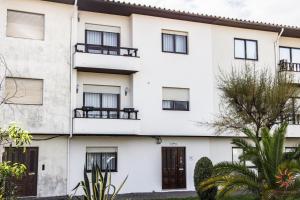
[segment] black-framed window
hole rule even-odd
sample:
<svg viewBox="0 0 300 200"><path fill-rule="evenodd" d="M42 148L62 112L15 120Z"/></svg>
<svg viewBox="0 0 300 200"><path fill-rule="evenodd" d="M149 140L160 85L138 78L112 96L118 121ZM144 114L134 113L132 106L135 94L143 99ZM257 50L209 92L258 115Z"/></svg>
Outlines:
<svg viewBox="0 0 300 200"><path fill-rule="evenodd" d="M189 109L189 101L181 101L167 100L163 100L162 104L163 108L163 110L177 110L188 111Z"/></svg>
<svg viewBox="0 0 300 200"><path fill-rule="evenodd" d="M166 33L162 33L162 51L165 52L172 53L187 54L188 52L188 39L186 35L179 35Z"/></svg>
<svg viewBox="0 0 300 200"><path fill-rule="evenodd" d="M280 60L285 60L290 63L295 63L300 64L300 48L291 47L287 47L281 46L279 48Z"/></svg>
<svg viewBox="0 0 300 200"><path fill-rule="evenodd" d="M189 89L187 88L179 88L167 87L163 87L162 90L162 109L165 110L172 110L185 111L189 111Z"/></svg>
<svg viewBox="0 0 300 200"><path fill-rule="evenodd" d="M92 111L88 112L88 117L91 118L118 118L118 114L117 110L120 110L120 94L102 93L83 92L83 103L84 107L90 107L103 109L103 111ZM105 111L105 109L114 109L117 111L111 111L109 112Z"/></svg>
<svg viewBox="0 0 300 200"><path fill-rule="evenodd" d="M294 152L297 148L298 147L285 147L285 152Z"/></svg>
<svg viewBox="0 0 300 200"><path fill-rule="evenodd" d="M85 30L85 35L86 51L90 53L99 53L104 54L117 55L121 52L119 50L120 44L120 33L112 32L99 31L91 30Z"/></svg>
<svg viewBox="0 0 300 200"><path fill-rule="evenodd" d="M105 148L101 148L98 150L95 148L91 148L92 150L90 150L86 153L86 171L89 172L92 170L93 165L96 166L96 165L102 170L100 171L105 171L107 166L108 168L108 170L112 172L117 172L117 161L118 163L117 154L117 150L114 148L110 148L109 147L110 151L109 152L105 152ZM95 151L93 153L93 150L95 149L97 150ZM113 149L112 152L111 149L112 149ZM103 152L100 151L104 150L103 151Z"/></svg>
<svg viewBox="0 0 300 200"><path fill-rule="evenodd" d="M234 55L235 59L253 60L258 60L258 44L257 40L242 39L238 38L234 38Z"/></svg>

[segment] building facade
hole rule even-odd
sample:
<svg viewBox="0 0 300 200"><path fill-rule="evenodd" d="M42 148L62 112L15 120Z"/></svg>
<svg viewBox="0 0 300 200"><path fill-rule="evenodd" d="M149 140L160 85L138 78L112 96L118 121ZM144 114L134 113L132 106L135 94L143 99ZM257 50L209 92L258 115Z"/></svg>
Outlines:
<svg viewBox="0 0 300 200"><path fill-rule="evenodd" d="M105 0L0 0L0 33L1 77L5 80L0 92L6 102L0 106L0 118L1 126L7 126L10 122L15 121L33 134L33 141L29 148L29 154L26 158L31 176L22 183L24 196L60 196L69 194L74 186L81 180L84 169L90 170L92 164L96 163L103 167L107 161L112 173L112 180L117 186L128 174L128 179L121 193L184 191L194 190L193 181L193 172L195 164L200 157L207 156L215 163L225 160L229 161L237 159L239 150L231 146L231 135L219 135L207 127L201 126L199 122L209 122L219 111L219 96L216 80L219 72L248 65L259 68L268 66L274 73L285 71L295 74L295 82L300 68L300 29L293 27L283 26L172 11L144 6ZM287 147L292 147L300 142L299 127L299 119L296 114L293 122L288 128Z"/></svg>

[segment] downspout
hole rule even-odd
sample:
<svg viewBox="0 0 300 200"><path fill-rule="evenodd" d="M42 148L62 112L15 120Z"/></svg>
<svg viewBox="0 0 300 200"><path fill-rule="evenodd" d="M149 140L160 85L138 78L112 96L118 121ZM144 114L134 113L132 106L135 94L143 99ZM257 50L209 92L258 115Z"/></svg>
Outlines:
<svg viewBox="0 0 300 200"><path fill-rule="evenodd" d="M74 44L76 43L77 39L77 32L78 14L78 10L77 3L78 5L78 0L74 0L73 11L72 10L70 29L70 77L70 96L69 101L70 109L69 113L70 117L69 118L69 136L67 142L67 182L66 193L68 196L70 189L70 142L73 136L73 90L73 76L74 58L73 60L74 54Z"/></svg>
<svg viewBox="0 0 300 200"><path fill-rule="evenodd" d="M279 40L283 33L284 32L284 28L281 28L281 30L277 37L276 41L274 43L275 61L275 74L276 74L278 66L278 63L279 59L278 61L279 55Z"/></svg>

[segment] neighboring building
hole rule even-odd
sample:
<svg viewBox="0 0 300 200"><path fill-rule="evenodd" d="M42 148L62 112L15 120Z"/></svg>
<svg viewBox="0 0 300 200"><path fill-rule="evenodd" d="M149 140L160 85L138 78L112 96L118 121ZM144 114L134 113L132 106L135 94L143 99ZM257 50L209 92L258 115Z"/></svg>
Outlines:
<svg viewBox="0 0 300 200"><path fill-rule="evenodd" d="M300 72L300 32L299 28L186 13L138 5L105 0L54 0L50 1L32 0L0 0L0 53L4 58L10 70L5 76L5 90L1 90L2 96L12 95L7 104L0 105L0 121L3 126L14 120L34 135L34 140L26 155L25 160L29 165L30 176L22 182L23 196L55 196L66 195L81 180L85 164L88 171L94 161L103 166L107 159L114 157L109 163L112 174L112 181L117 185L129 174L128 180L121 193L180 191L194 190L193 181L193 172L196 161L203 156L207 156L214 162L235 160L240 151L231 145L231 135L217 135L210 129L198 124L211 120L219 110L219 101L216 80L219 70L230 70L232 66L243 67L247 64L259 67L268 67L275 72L281 71ZM294 124L289 125L287 146L291 147L300 141L299 127L300 119L295 116ZM278 64L284 58L287 63ZM16 150L16 154L23 158L22 154Z"/></svg>

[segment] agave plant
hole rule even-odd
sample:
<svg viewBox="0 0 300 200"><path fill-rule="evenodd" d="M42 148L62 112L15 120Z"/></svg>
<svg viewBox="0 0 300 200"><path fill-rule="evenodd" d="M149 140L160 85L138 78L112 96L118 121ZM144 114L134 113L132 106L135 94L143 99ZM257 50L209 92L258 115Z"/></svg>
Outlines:
<svg viewBox="0 0 300 200"><path fill-rule="evenodd" d="M117 196L117 195L125 183L127 179L128 175L117 189L111 182L111 173L108 169L107 165L103 175L98 165L93 165L91 172L91 180L89 177L87 173L85 167L84 174L84 180L78 183L76 187L73 189L74 193L73 195L68 198L71 199L81 199L80 197L76 196L75 196L78 189L82 187L83 193L84 191L83 200L115 200Z"/></svg>
<svg viewBox="0 0 300 200"><path fill-rule="evenodd" d="M239 148L243 149L243 154L239 157L242 162L222 162L214 166L214 173L212 177L200 184L200 187L203 191L216 186L220 187L217 196L220 199L229 194L245 192L246 193L250 193L258 199L277 199L278 197L282 197L288 194L288 196L300 196L300 186L298 177L300 174L300 148L298 147L292 152L285 152L284 149L285 137L287 125L285 124L275 130L272 135L269 129L265 128L261 129L261 138L257 138L253 132L246 128L244 132L248 139L237 138L233 139L232 144ZM257 171L250 169L245 166L244 162L251 162L255 167Z"/></svg>

